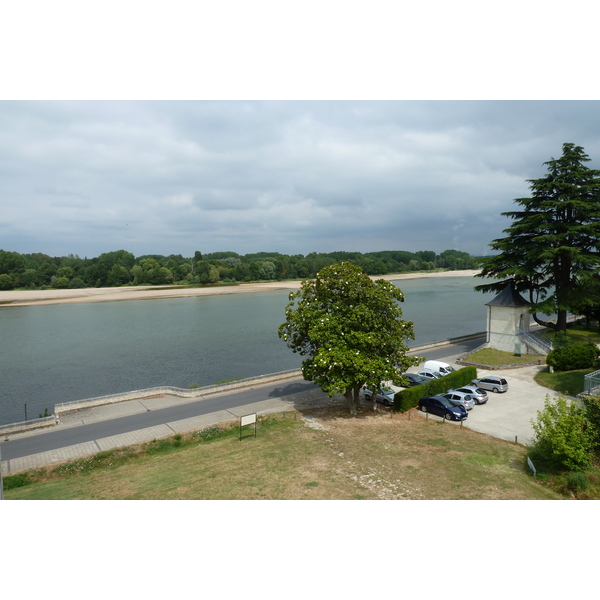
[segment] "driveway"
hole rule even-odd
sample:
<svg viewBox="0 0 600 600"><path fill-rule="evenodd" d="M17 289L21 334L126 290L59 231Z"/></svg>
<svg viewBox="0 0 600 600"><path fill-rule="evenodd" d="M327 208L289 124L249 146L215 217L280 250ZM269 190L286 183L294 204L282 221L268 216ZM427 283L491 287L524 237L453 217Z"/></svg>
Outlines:
<svg viewBox="0 0 600 600"><path fill-rule="evenodd" d="M555 398L561 395L535 383L534 376L546 366L538 365L500 370L492 370L478 369L478 377L489 375L502 376L508 381L509 387L508 391L503 393L495 393L488 391L488 403L481 405L477 405L469 411L469 415L463 426L467 426L473 430L493 436L526 445L530 445L534 435L531 421L536 419L538 411L543 410L546 397ZM454 355L436 359L453 365L464 355ZM417 372L419 367L408 369L412 372Z"/></svg>

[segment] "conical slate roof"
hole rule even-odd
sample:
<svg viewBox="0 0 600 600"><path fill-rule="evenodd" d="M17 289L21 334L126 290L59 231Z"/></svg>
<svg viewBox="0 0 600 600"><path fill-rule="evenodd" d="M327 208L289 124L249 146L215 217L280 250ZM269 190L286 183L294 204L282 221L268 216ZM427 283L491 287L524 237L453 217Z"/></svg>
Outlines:
<svg viewBox="0 0 600 600"><path fill-rule="evenodd" d="M510 282L496 297L486 304L488 306L516 307L529 305L530 303L524 299L521 295L515 288L513 282Z"/></svg>

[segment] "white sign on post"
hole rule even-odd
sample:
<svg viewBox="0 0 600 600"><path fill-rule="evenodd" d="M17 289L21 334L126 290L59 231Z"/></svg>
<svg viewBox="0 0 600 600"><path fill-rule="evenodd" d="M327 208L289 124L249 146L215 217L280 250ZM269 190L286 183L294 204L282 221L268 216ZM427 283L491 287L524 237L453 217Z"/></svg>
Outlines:
<svg viewBox="0 0 600 600"><path fill-rule="evenodd" d="M254 424L254 437L256 437L256 430L257 416L257 412L252 414L240 417L240 442L242 438L242 427L249 425Z"/></svg>

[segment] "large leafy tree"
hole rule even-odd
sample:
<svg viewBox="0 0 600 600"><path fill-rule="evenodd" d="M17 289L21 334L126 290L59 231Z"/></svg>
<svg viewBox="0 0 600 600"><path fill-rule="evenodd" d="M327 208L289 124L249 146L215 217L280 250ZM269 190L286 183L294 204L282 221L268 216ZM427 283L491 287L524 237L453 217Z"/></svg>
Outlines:
<svg viewBox="0 0 600 600"><path fill-rule="evenodd" d="M402 312L398 304L404 300L402 292L392 284L383 280L374 281L357 266L346 262L325 267L318 273L316 279L302 282L300 290L290 293L289 302L285 310L287 320L279 328L279 335L294 352L306 357L301 365L304 378L317 384L331 397L338 392L346 397L352 414L356 414L360 390L365 385L377 391L382 381L392 381L398 384L404 383L399 373L418 363L420 359L407 356L406 339L414 339L413 323L402 319ZM374 394L373 407L377 407Z"/></svg>
<svg viewBox="0 0 600 600"><path fill-rule="evenodd" d="M564 143L562 157L546 162L548 173L544 178L530 180L531 197L514 200L522 209L501 213L514 221L505 231L507 237L494 240L490 245L493 250L500 253L485 260L479 277L494 277L496 282L476 286L477 291L500 291L512 280L519 292L527 292L531 305L530 310L536 322L559 331L566 330L568 311L579 312L600 302L600 277L598 273L600 262L600 171L591 169L585 165L590 159L582 147L569 143ZM540 315L557 315L556 323L541 319Z"/></svg>

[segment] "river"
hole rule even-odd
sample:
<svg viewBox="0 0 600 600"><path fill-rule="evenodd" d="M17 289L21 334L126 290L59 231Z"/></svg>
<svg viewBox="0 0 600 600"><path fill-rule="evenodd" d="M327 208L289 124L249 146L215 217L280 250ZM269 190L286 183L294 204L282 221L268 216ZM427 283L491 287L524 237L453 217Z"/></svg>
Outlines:
<svg viewBox="0 0 600 600"><path fill-rule="evenodd" d="M223 381L300 368L301 357L291 352L277 336L277 327L285 319L284 308L288 300L288 291L251 293L181 298L0 308L0 424L16 422L38 417L47 408L51 414L55 404L110 394L165 385L187 388L193 385L203 386ZM486 330L486 303L494 295L477 293L472 288L482 280L469 277L444 277L395 281L407 297L402 305L403 318L413 321L416 338L408 344L412 346Z"/></svg>

